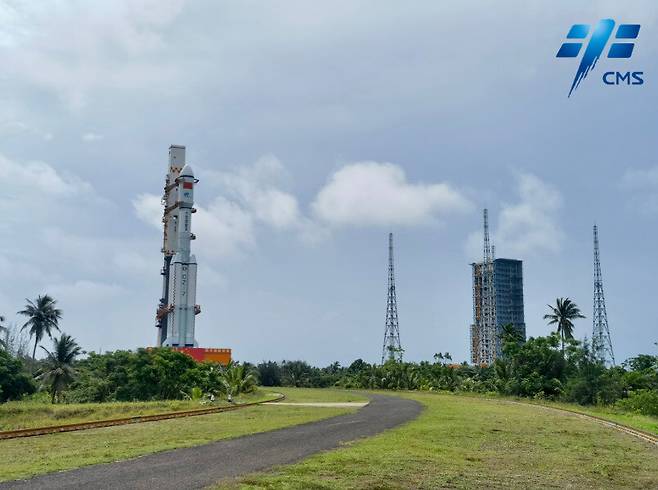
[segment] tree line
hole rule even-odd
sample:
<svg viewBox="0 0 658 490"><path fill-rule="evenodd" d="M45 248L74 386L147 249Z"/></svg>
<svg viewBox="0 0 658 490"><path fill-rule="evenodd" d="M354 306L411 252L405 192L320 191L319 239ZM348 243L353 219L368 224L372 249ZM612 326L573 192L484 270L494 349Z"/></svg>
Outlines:
<svg viewBox="0 0 658 490"><path fill-rule="evenodd" d="M324 367L315 367L302 360L264 361L256 365L245 362L223 366L213 363L198 363L185 354L166 348L84 354L73 338L63 333L57 338L51 334L58 330L62 314L51 297L43 296L28 304L20 313L28 318L22 328L34 341L31 356L7 335L0 351L0 401L15 400L39 390L48 392L52 402L96 402L175 399L223 396L229 397L253 390L257 384L270 387L282 386L359 389L416 390L485 393L592 404L615 405L623 409L658 417L658 355L640 354L617 366L607 366L599 360L587 342L573 339L574 322L583 316L575 303L567 298L559 298L544 317L549 326L555 326L555 331L546 336L522 339L512 324L501 328L502 356L489 366L474 366L466 363L454 364L449 353L436 353L432 361L410 362L391 360L383 364L371 364L359 358L345 367L336 362ZM51 337L52 349L42 348L47 356L43 359L35 360L36 348L45 337Z"/></svg>

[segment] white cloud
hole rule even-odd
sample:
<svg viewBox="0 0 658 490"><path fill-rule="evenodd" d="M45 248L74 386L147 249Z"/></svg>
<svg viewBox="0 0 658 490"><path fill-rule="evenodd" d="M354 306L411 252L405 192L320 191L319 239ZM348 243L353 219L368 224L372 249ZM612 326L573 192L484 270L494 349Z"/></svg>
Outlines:
<svg viewBox="0 0 658 490"><path fill-rule="evenodd" d="M252 214L255 219L265 224L278 229L294 228L300 225L302 219L297 199L293 195L278 188L281 181L285 179L286 175L284 167L276 157L269 155L261 158L250 166L243 166L232 172L207 172L213 183L219 186L221 191L233 199Z"/></svg>
<svg viewBox="0 0 658 490"><path fill-rule="evenodd" d="M24 196L26 191L35 196L45 194L52 196L66 196L71 197L81 194L91 194L93 189L90 184L73 175L61 174L52 166L43 162L35 162L19 163L0 155L0 179L4 182L12 184L5 189L13 194L19 192Z"/></svg>
<svg viewBox="0 0 658 490"><path fill-rule="evenodd" d="M83 134L82 139L83 141L88 142L93 142L102 140L104 137L103 135L91 132L86 132L88 133Z"/></svg>
<svg viewBox="0 0 658 490"><path fill-rule="evenodd" d="M184 5L184 0L116 0L100 7L84 2L64 3L46 6L38 3L20 2L12 8L11 15L7 15L8 10L0 10L4 34L0 36L0 45L5 63L5 72L19 78L29 85L55 93L73 109L83 109L95 89L112 88L154 89L165 79L173 80L181 75L171 68L146 58L147 54L156 53L166 48L161 32L175 20ZM75 36L70 35L71 29L75 29Z"/></svg>
<svg viewBox="0 0 658 490"><path fill-rule="evenodd" d="M263 225L278 230L292 229L298 231L305 240L312 240L317 234L312 225L302 214L295 196L280 189L278 185L285 177L285 168L275 156L264 156L252 165L239 167L231 171L222 172L203 170L199 172L200 178L207 188L217 188L219 195L212 199L208 205L196 204L197 212L194 217L193 228L199 239L195 244L196 251L201 255L211 258L222 258L241 254L245 250L255 246L257 225ZM139 219L161 231L163 210L160 196L146 193L137 196L133 201L133 207Z"/></svg>
<svg viewBox="0 0 658 490"><path fill-rule="evenodd" d="M630 193L629 202L630 206L641 213L648 214L653 214L658 213L658 166L645 169L628 169L623 176L621 183L621 188Z"/></svg>
<svg viewBox="0 0 658 490"><path fill-rule="evenodd" d="M321 189L312 205L315 216L322 221L334 225L414 225L432 222L445 215L471 210L471 204L462 194L447 183L426 184L422 183L409 183L402 167L389 163L367 162L357 162L343 167L332 175L325 187Z"/></svg>
<svg viewBox="0 0 658 490"><path fill-rule="evenodd" d="M198 251L209 257L220 258L240 254L246 248L253 246L255 242L253 218L248 211L246 211L237 204L220 196L215 199L207 208L199 207L194 219L193 228L195 233L200 239L194 244Z"/></svg>
<svg viewBox="0 0 658 490"><path fill-rule="evenodd" d="M24 134L35 135L46 141L50 141L54 138L53 134L47 131L43 131L22 121L10 120L0 124L0 134L5 135L17 135Z"/></svg>
<svg viewBox="0 0 658 490"><path fill-rule="evenodd" d="M101 302L108 301L127 292L122 286L115 284L109 284L97 281L83 279L65 283L52 284L45 288L53 297L57 298L60 304L67 303L71 304L89 302Z"/></svg>
<svg viewBox="0 0 658 490"><path fill-rule="evenodd" d="M88 214L90 206L108 206L107 202L96 194L91 184L72 174L60 171L51 165L44 162L19 162L0 155L0 180L5 183L0 198L0 213L4 217L0 222L0 230L22 238L21 231L25 229L34 233L34 229L49 226L82 226L80 219Z"/></svg>
<svg viewBox="0 0 658 490"><path fill-rule="evenodd" d="M240 254L244 247L251 247L254 243L254 233L253 216L238 204L219 196L206 207L195 205L197 209L193 219L193 231L200 238L194 245L196 251L208 257L219 258ZM152 194L140 194L133 202L133 206L138 218L144 222L161 231L163 210L160 197Z"/></svg>
<svg viewBox="0 0 658 490"><path fill-rule="evenodd" d="M132 202L132 204L138 218L144 222L158 229L162 228L163 206L160 196L147 193L144 193L137 196Z"/></svg>
<svg viewBox="0 0 658 490"><path fill-rule="evenodd" d="M490 212L490 227L492 231L492 242L496 249L496 255L502 257L522 258L534 253L555 253L560 250L564 239L564 233L560 227L558 213L563 203L562 197L558 190L541 180L533 174L519 174L517 178L517 189L520 200L516 203L502 203L498 219L494 221ZM466 247L469 257L475 260L481 259L483 253L482 249L483 237L482 232L478 231L470 234L467 240Z"/></svg>
<svg viewBox="0 0 658 490"><path fill-rule="evenodd" d="M658 190L658 165L647 169L627 169L622 179L622 187L629 190Z"/></svg>

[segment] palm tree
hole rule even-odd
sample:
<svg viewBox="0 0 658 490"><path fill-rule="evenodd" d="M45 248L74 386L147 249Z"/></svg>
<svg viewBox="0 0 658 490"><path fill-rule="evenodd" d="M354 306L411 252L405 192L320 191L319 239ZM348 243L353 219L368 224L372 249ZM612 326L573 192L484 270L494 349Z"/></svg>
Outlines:
<svg viewBox="0 0 658 490"><path fill-rule="evenodd" d="M45 333L52 339L52 329L60 331L58 323L62 316L62 311L56 307L56 300L46 294L42 296L38 296L35 302L26 299L27 303L24 309L17 313L28 317L26 323L22 326L21 330L29 328L30 337L35 336L35 343L33 351L33 359L35 358L36 350Z"/></svg>
<svg viewBox="0 0 658 490"><path fill-rule="evenodd" d="M54 403L58 397L59 393L74 379L76 372L73 366L76 357L81 353L81 349L71 336L62 333L61 338L53 338L53 350L52 352L43 347L42 348L47 354L44 367L38 378L42 380L50 386L51 402Z"/></svg>
<svg viewBox="0 0 658 490"><path fill-rule="evenodd" d="M253 390L256 384L256 379L253 373L246 370L245 366L230 361L222 370L221 377L221 381L225 389L230 401L233 395L238 395L244 392L249 392Z"/></svg>
<svg viewBox="0 0 658 490"><path fill-rule="evenodd" d="M502 325L499 337L503 342L511 342L520 343L524 341L523 337L519 331L513 323L507 323L509 324Z"/></svg>
<svg viewBox="0 0 658 490"><path fill-rule="evenodd" d="M556 306L547 305L550 309L550 313L546 314L543 318L548 321L548 325L557 324L557 331L561 338L562 348L562 352L564 355L564 348L565 340L573 338L573 329L574 327L573 320L586 317L582 314L577 305L568 298L557 298L556 302Z"/></svg>

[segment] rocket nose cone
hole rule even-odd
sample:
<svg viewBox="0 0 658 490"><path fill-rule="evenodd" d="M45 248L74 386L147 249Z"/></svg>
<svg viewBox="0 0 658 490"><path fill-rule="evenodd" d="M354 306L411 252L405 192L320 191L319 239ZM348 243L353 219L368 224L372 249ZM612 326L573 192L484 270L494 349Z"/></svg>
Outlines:
<svg viewBox="0 0 658 490"><path fill-rule="evenodd" d="M194 173L192 167L188 164L186 164L181 171L179 175L181 177L194 177Z"/></svg>

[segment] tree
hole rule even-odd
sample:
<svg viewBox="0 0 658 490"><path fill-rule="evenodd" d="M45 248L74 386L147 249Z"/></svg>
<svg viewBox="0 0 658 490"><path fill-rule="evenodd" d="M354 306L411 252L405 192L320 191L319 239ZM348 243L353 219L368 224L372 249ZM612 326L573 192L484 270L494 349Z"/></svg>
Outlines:
<svg viewBox="0 0 658 490"><path fill-rule="evenodd" d="M548 321L548 325L557 325L557 331L561 338L562 352L564 356L564 348L565 340L573 338L573 329L574 327L573 320L580 318L586 318L580 311L577 305L568 298L557 298L556 302L556 306L546 305L550 308L550 313L546 314L543 318Z"/></svg>
<svg viewBox="0 0 658 490"><path fill-rule="evenodd" d="M247 370L245 366L231 361L223 367L221 375L221 380L228 396L229 396L229 401L233 395L238 395L241 393L249 393L256 387L256 379L255 375Z"/></svg>
<svg viewBox="0 0 658 490"><path fill-rule="evenodd" d="M23 395L33 393L35 389L34 383L32 377L25 371L23 363L20 359L14 357L6 350L0 350L0 403L10 400L15 400L20 399Z"/></svg>
<svg viewBox="0 0 658 490"><path fill-rule="evenodd" d="M503 343L508 342L519 343L523 343L524 339L519 330L513 323L509 323L501 326L501 330L499 336Z"/></svg>
<svg viewBox="0 0 658 490"><path fill-rule="evenodd" d="M35 358L37 347L46 333L52 339L52 330L59 330L59 321L62 316L62 311L56 307L56 300L46 294L38 296L35 302L26 299L27 303L24 309L17 313L29 318L20 330L29 328L30 337L35 336L35 341L32 358Z"/></svg>
<svg viewBox="0 0 658 490"><path fill-rule="evenodd" d="M309 387L313 386L311 381L314 369L307 363L303 361L286 361L284 360L281 366L281 375L283 386L304 387Z"/></svg>
<svg viewBox="0 0 658 490"><path fill-rule="evenodd" d="M51 402L54 403L58 397L59 393L69 384L73 381L76 373L74 367L74 363L77 357L81 353L81 349L71 336L62 333L61 337L53 339L53 352L49 351L43 347L41 348L46 352L47 356L42 372L37 378L48 384L51 395Z"/></svg>
<svg viewBox="0 0 658 490"><path fill-rule="evenodd" d="M279 365L274 361L261 362L257 367L260 383L263 386L281 386L281 371Z"/></svg>
<svg viewBox="0 0 658 490"><path fill-rule="evenodd" d="M7 335L8 333L8 329L3 324L5 320L4 316L0 315L0 333L1 335L4 331ZM7 349L8 344L7 340L9 339L5 338L0 338L0 345L3 349Z"/></svg>

